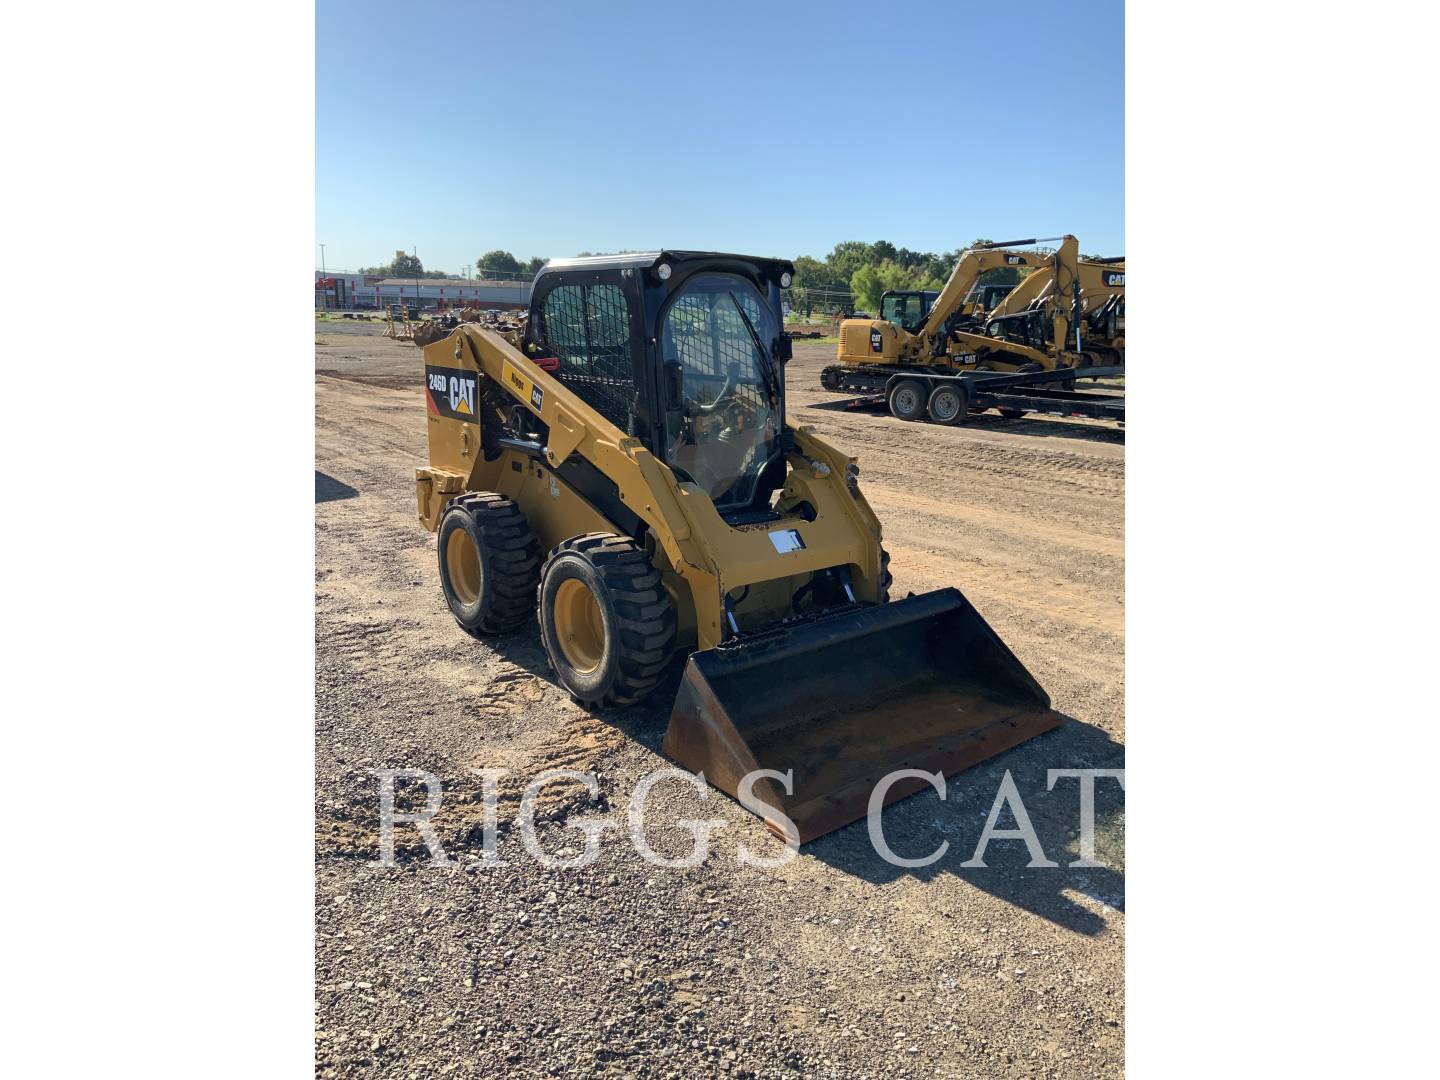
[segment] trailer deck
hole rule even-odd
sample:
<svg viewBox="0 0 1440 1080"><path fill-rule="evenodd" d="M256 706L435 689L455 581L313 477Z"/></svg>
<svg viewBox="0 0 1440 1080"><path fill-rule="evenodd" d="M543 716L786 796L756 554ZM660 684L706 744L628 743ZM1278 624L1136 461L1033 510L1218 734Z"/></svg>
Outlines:
<svg viewBox="0 0 1440 1080"><path fill-rule="evenodd" d="M1077 382L1125 375L1124 364L1025 372L954 371L874 365L843 367L836 365L822 371L822 386L832 390L850 390L864 394L849 407L885 406L898 418L912 420L928 418L947 424L964 423L967 418L994 408L1003 416L1014 419L1032 413L1106 420L1121 424L1125 421L1124 394L1110 388L1082 391L1074 389ZM954 397L936 394L942 388L947 388L960 398L960 408L938 408L937 400L953 406Z"/></svg>

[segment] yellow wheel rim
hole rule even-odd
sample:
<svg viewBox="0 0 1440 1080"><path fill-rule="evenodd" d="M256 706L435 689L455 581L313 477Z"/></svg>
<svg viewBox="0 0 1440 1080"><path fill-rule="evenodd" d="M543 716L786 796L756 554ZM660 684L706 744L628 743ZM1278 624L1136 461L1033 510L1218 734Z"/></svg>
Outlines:
<svg viewBox="0 0 1440 1080"><path fill-rule="evenodd" d="M476 603L479 597L481 584L481 568L478 550L471 536L463 529L454 529L447 539L445 555L447 572L452 590L461 603L468 605Z"/></svg>
<svg viewBox="0 0 1440 1080"><path fill-rule="evenodd" d="M553 605L555 634L564 657L574 670L582 674L594 672L602 663L606 638L604 619L598 601L586 584L576 578L568 578L561 583L556 591Z"/></svg>

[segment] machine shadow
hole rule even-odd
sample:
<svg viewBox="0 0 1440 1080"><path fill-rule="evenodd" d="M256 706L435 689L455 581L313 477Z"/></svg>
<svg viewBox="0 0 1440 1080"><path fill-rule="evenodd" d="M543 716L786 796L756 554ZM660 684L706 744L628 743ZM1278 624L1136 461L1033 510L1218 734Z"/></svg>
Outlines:
<svg viewBox="0 0 1440 1080"><path fill-rule="evenodd" d="M1063 777L1047 792L1048 769L1118 769L1124 767L1124 747L1095 726L1066 717L1063 726L948 779L946 800L929 788L889 806L882 817L886 841L897 856L912 859L927 857L945 841L949 845L943 856L929 866L909 868L890 864L872 846L864 819L810 843L801 852L875 885L909 876L927 881L949 873L981 890L1076 933L1096 936L1107 926L1093 901L1124 911L1123 824L1124 793L1115 779L1102 778L1095 781L1096 862L1118 862L1118 866L1072 867L1067 864L1079 858L1079 780ZM1008 769L1046 856L1059 866L1029 868L1030 853L1023 840L992 838L984 854L984 868L960 865L974 856L986 820ZM998 830L1014 829L1017 823L1007 807L995 822ZM1090 907L1068 893L1090 897Z"/></svg>
<svg viewBox="0 0 1440 1080"><path fill-rule="evenodd" d="M358 490L316 469L315 474L315 503L320 503L353 498L358 496Z"/></svg>
<svg viewBox="0 0 1440 1080"><path fill-rule="evenodd" d="M1121 428L1067 422L1064 418L1028 419L1008 419L991 412L971 416L963 426L970 429L1008 432L1014 434L1060 437L1100 443L1124 444L1126 432ZM883 405L852 405L858 399L845 399L837 401L809 404L803 408L835 412L852 412L882 415L887 412Z"/></svg>
<svg viewBox="0 0 1440 1080"><path fill-rule="evenodd" d="M669 721L671 706L678 691L686 657L680 654L672 662L654 691L644 702L631 706L614 706L592 711L592 716L658 754ZM483 644L507 662L546 682L562 695L567 693L550 666L537 625L533 623L523 632L484 638Z"/></svg>

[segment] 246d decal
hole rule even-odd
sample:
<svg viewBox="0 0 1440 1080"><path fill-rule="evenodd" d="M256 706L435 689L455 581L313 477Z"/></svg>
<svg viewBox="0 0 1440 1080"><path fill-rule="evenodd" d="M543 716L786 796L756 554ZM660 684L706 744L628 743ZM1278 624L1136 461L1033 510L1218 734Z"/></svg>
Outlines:
<svg viewBox="0 0 1440 1080"><path fill-rule="evenodd" d="M427 405L432 414L472 422L476 420L477 373L473 371L426 366Z"/></svg>

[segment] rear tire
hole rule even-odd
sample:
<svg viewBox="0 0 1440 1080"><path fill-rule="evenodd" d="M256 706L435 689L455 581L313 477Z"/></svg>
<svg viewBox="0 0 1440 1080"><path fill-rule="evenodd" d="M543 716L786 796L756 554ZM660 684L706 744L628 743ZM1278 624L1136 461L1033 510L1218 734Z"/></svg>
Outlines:
<svg viewBox="0 0 1440 1080"><path fill-rule="evenodd" d="M533 614L540 567L540 545L515 502L495 493L474 493L452 500L442 519L437 534L437 552L442 590L451 613L461 628L473 636L512 632L522 627Z"/></svg>
<svg viewBox="0 0 1440 1080"><path fill-rule="evenodd" d="M660 680L674 652L676 621L673 605L662 584L660 572L651 565L643 550L630 538L608 533L591 533L567 540L551 552L540 577L539 598L541 636L549 661L563 687L585 708L632 704L647 696Z"/></svg>
<svg viewBox="0 0 1440 1080"><path fill-rule="evenodd" d="M963 423L967 417L968 396L960 386L954 384L940 383L930 394L927 405L928 412L932 420L939 424L950 425Z"/></svg>
<svg viewBox="0 0 1440 1080"><path fill-rule="evenodd" d="M897 418L908 421L915 421L924 418L926 410L925 406L927 398L924 387L917 379L903 379L891 389L888 399L889 412Z"/></svg>

